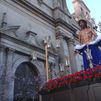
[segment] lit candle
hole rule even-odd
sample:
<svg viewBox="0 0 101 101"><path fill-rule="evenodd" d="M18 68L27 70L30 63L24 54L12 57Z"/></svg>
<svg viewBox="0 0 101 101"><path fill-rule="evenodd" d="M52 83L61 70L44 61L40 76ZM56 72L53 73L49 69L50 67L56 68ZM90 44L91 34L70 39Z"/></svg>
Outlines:
<svg viewBox="0 0 101 101"><path fill-rule="evenodd" d="M62 64L60 64L60 71L64 71L64 65Z"/></svg>
<svg viewBox="0 0 101 101"><path fill-rule="evenodd" d="M65 56L66 64L67 67L69 67L68 60L68 56Z"/></svg>

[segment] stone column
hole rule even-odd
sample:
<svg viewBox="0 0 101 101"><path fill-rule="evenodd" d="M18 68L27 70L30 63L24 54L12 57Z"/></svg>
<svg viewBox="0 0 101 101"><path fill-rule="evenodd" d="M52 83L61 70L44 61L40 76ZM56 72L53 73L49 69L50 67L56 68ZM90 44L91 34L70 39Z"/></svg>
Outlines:
<svg viewBox="0 0 101 101"><path fill-rule="evenodd" d="M62 64L63 64L64 68L64 74L67 75L71 73L70 59L69 56L70 58L69 54L68 45L64 36L60 35L62 36L59 36L58 38L60 41L60 47L58 52L59 54L59 61L60 59L59 63ZM68 56L68 60L69 68L69 73L68 70L67 72L68 68L66 65L66 56Z"/></svg>
<svg viewBox="0 0 101 101"><path fill-rule="evenodd" d="M5 48L6 50L5 46L0 46L0 79L6 67L5 66Z"/></svg>
<svg viewBox="0 0 101 101"><path fill-rule="evenodd" d="M7 65L5 79L4 92L3 100L1 101L13 101L13 97L14 85L14 75L12 70L13 58L14 50L12 49L7 49L7 60L6 67Z"/></svg>
<svg viewBox="0 0 101 101"><path fill-rule="evenodd" d="M4 85L4 81L3 83L4 80L6 67L5 64L5 57L4 59L5 53L5 46L1 46L0 44L0 101L2 101L4 93L3 91L4 91L3 87Z"/></svg>
<svg viewBox="0 0 101 101"><path fill-rule="evenodd" d="M60 40L60 47L58 51L59 57L59 62L63 64L65 64L65 58L64 45L64 36L60 35L56 37L58 38L56 39Z"/></svg>
<svg viewBox="0 0 101 101"><path fill-rule="evenodd" d="M72 74L73 73L77 72L77 68L76 59L73 53L74 53L74 44L73 39L69 39L68 42L68 46L70 58L71 70Z"/></svg>

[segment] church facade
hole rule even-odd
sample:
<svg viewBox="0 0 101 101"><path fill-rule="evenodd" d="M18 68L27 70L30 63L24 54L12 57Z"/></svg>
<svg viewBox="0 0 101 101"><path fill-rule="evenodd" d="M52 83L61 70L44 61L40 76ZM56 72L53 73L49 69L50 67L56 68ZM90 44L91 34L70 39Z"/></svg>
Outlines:
<svg viewBox="0 0 101 101"><path fill-rule="evenodd" d="M75 57L73 53L75 45L78 43L78 37L77 33L79 29L78 25L75 22L72 18L69 12L66 4L66 0L1 0L0 3L0 96L0 100L5 101L38 101L38 93L39 87L43 85L46 80L46 64L45 51L45 47L44 43L45 39L49 38L50 40L51 47L48 51L48 59L49 69L50 79L53 79L59 76L54 74L60 72L60 64L64 65L64 70L66 75L70 73L70 74L78 71L81 70L82 60L80 54ZM66 69L65 64L66 62L65 57L68 56L69 72ZM35 62L33 59L33 50L37 55L37 59ZM57 50L57 41L60 47Z"/></svg>

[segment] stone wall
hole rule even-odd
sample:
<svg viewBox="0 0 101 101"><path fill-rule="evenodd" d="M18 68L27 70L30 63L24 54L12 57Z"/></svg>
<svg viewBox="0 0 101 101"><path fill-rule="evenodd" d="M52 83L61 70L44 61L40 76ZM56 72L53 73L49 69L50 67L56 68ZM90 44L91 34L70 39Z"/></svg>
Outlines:
<svg viewBox="0 0 101 101"><path fill-rule="evenodd" d="M0 79L0 88L2 88L2 90L0 90L0 92L2 95L0 99L0 100L5 101L13 101L14 95L14 87L15 73L20 64L27 62L33 64L33 66L34 70L36 66L38 74L42 77L43 81L42 85L46 80L45 55L45 48L43 42L45 38L45 37L50 36L51 40L51 48L49 51L49 65L51 65L54 70L53 71L52 76L51 74L52 79L56 78L56 77L53 72L59 72L59 64L61 63L65 64L65 55L69 56L70 72L71 73L75 72L78 70L76 66L76 59L73 55L74 48L75 44L74 38L76 37L77 39L77 35L76 33L79 29L79 28L72 18L68 11L67 6L66 8L65 0L61 1L62 0L55 0L53 3L53 0L48 1L44 0L0 0ZM35 63L32 59L32 52L36 50L37 56L37 60ZM59 51L57 51L56 46L56 39L60 39L61 43L60 42L61 45ZM61 62L61 58L63 59ZM68 73L69 72L65 73L68 74Z"/></svg>

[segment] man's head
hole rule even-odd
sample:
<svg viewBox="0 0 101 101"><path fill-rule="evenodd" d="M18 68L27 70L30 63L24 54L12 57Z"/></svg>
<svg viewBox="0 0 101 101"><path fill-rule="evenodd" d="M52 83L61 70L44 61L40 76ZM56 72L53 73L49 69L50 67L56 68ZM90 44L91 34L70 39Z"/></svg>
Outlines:
<svg viewBox="0 0 101 101"><path fill-rule="evenodd" d="M78 23L82 30L83 29L87 28L87 22L85 20L81 19L81 21L80 19Z"/></svg>

